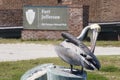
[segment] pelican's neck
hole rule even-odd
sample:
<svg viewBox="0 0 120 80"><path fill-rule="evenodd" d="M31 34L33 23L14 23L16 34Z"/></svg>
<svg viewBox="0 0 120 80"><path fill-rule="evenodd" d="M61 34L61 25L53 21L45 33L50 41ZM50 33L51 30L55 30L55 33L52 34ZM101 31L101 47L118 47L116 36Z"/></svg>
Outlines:
<svg viewBox="0 0 120 80"><path fill-rule="evenodd" d="M87 26L82 30L81 34L76 38L79 39L81 41L84 39L85 35L90 27L88 26Z"/></svg>

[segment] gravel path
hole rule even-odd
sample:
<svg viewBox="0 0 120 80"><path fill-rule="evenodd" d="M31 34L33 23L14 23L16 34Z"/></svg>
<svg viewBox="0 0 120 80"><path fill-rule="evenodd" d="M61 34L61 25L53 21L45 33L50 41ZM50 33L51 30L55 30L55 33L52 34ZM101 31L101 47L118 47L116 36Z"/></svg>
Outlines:
<svg viewBox="0 0 120 80"><path fill-rule="evenodd" d="M23 43L21 44L0 44L0 61L10 61L23 60L34 59L38 58L53 57L57 57L57 55L54 50L54 45L49 45L33 44L27 44ZM120 47L96 47L95 54L96 55L120 55Z"/></svg>

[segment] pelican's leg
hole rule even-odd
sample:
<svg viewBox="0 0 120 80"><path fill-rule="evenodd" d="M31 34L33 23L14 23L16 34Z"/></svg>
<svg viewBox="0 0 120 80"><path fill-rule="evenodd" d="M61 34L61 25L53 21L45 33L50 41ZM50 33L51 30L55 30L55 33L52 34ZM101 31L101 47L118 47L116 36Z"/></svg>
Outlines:
<svg viewBox="0 0 120 80"><path fill-rule="evenodd" d="M81 73L83 73L84 72L84 68L82 67L81 69Z"/></svg>
<svg viewBox="0 0 120 80"><path fill-rule="evenodd" d="M71 69L71 73L73 73L73 65L70 65Z"/></svg>

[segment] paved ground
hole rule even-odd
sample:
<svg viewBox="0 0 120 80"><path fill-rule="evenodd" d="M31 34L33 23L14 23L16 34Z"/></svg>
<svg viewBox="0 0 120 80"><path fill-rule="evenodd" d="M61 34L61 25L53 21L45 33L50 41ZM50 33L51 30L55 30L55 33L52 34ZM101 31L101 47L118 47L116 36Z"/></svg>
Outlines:
<svg viewBox="0 0 120 80"><path fill-rule="evenodd" d="M57 56L54 50L54 45L49 45L33 44L27 44L23 43L21 44L0 44L0 61L10 61L23 60L34 59L38 58L51 57L57 57ZM96 47L95 54L98 55L120 55L120 47Z"/></svg>

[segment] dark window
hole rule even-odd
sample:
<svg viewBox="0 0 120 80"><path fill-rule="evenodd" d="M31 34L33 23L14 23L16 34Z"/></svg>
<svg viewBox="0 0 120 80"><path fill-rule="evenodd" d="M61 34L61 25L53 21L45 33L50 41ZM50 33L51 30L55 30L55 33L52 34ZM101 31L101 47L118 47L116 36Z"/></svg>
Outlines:
<svg viewBox="0 0 120 80"><path fill-rule="evenodd" d="M58 0L58 3L61 3L62 1L63 0Z"/></svg>

